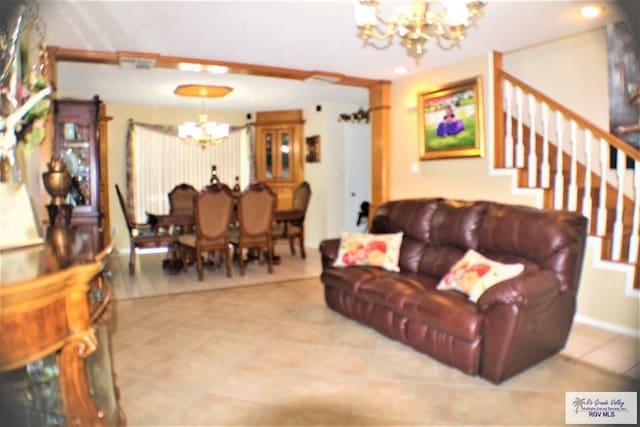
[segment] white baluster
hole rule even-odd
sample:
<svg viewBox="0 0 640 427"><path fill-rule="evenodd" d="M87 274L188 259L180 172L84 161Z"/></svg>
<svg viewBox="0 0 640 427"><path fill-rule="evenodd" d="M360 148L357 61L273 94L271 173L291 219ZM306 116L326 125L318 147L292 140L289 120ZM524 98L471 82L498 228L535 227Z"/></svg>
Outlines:
<svg viewBox="0 0 640 427"><path fill-rule="evenodd" d="M537 183L537 155L536 150L537 146L536 139L536 128L535 124L536 114L536 102L534 97L530 94L528 97L529 103L530 126L529 143L528 170L528 187L535 187Z"/></svg>
<svg viewBox="0 0 640 427"><path fill-rule="evenodd" d="M638 160L634 160L634 199L633 218L632 227L629 245L629 250L628 261L631 263L638 263L639 239L638 234L640 230L640 163Z"/></svg>
<svg viewBox="0 0 640 427"><path fill-rule="evenodd" d="M582 213L589 221L589 227L591 224L591 219L593 203L592 201L591 190L592 185L591 180L591 170L592 154L591 150L592 146L592 135L589 130L585 130L585 166L584 189L582 204Z"/></svg>
<svg viewBox="0 0 640 427"><path fill-rule="evenodd" d="M577 125L575 121L571 121L570 136L571 153L570 164L570 179L568 197L568 210L573 211L577 211L577 189L578 191L577 182Z"/></svg>
<svg viewBox="0 0 640 427"><path fill-rule="evenodd" d="M596 232L598 236L603 236L606 234L607 218L607 177L609 166L608 167L609 159L609 146L605 139L601 137L600 142L600 185L598 210L597 219L597 228Z"/></svg>
<svg viewBox="0 0 640 427"><path fill-rule="evenodd" d="M624 174L626 166L626 156L623 151L617 149L617 163L616 167L617 181L618 184L617 189L616 212L616 216L613 230L612 245L612 259L615 261L619 261L621 257L623 230L624 191Z"/></svg>
<svg viewBox="0 0 640 427"><path fill-rule="evenodd" d="M542 188L549 188L550 184L550 174L549 151L549 132L548 128L549 122L549 109L547 104L542 103L542 110L543 142L542 151L541 174L541 184Z"/></svg>
<svg viewBox="0 0 640 427"><path fill-rule="evenodd" d="M557 145L556 167L556 171L554 187L554 208L559 210L563 209L564 182L563 161L563 136L564 132L563 128L564 118L560 112L556 111L556 123Z"/></svg>
<svg viewBox="0 0 640 427"><path fill-rule="evenodd" d="M517 124L517 131L516 154L516 167L520 168L524 167L524 160L525 156L524 152L523 133L523 93L521 88L517 88L516 91Z"/></svg>
<svg viewBox="0 0 640 427"><path fill-rule="evenodd" d="M510 82L505 81L504 88L506 98L505 99L505 142L505 155L504 164L506 168L513 168L513 155L514 149L513 145L512 124L512 97L513 95L512 90L513 88Z"/></svg>

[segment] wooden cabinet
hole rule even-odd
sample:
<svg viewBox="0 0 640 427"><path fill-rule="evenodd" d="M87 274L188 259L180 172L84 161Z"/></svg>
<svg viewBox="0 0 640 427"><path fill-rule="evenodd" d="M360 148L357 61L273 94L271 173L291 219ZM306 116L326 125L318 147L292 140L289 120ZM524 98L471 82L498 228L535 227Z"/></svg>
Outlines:
<svg viewBox="0 0 640 427"><path fill-rule="evenodd" d="M291 209L293 190L304 180L303 159L303 127L304 123L301 110L288 110L287 111L257 112L256 129L256 180L265 182L278 196L277 209Z"/></svg>
<svg viewBox="0 0 640 427"><path fill-rule="evenodd" d="M109 225L102 222L108 219L108 207L106 185L107 185L106 168L107 143L106 138L106 120L104 106L96 95L92 100L55 100L54 105L54 139L53 150L54 154L63 158L72 176L72 185L67 202L73 206L72 224L84 227L92 227L97 233L96 238L98 242L102 241L103 230L108 233Z"/></svg>
<svg viewBox="0 0 640 427"><path fill-rule="evenodd" d="M110 289L109 283L100 276L104 261L111 247L96 255L87 228L77 229L62 226L47 229L45 244L0 253L0 268L8 273L0 277L0 372L0 426L111 426L122 425L125 419L119 404L111 356L108 330ZM88 245L76 247L78 241L87 241Z"/></svg>

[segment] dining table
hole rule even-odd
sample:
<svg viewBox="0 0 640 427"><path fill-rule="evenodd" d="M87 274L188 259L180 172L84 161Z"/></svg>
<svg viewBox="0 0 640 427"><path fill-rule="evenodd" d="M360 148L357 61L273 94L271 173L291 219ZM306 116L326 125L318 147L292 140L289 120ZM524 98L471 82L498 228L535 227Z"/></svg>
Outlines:
<svg viewBox="0 0 640 427"><path fill-rule="evenodd" d="M167 256L163 261L163 268L167 270L170 274L178 274L183 268L181 257L179 255L179 250L177 241L179 234L187 232L191 232L195 226L195 219L193 215L176 215L168 213L160 213L146 212L148 222L151 227L156 231L163 229L171 233L175 238L173 243L169 248ZM274 223L285 223L302 219L304 211L300 209L277 209L274 213L273 217ZM274 253L273 256L273 262L278 265L281 261L281 257Z"/></svg>

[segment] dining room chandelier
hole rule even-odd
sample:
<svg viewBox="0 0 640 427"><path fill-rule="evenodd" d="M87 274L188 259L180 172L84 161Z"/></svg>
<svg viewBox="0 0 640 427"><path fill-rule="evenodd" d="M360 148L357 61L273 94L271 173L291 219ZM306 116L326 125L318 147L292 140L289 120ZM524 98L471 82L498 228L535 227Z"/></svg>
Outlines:
<svg viewBox="0 0 640 427"><path fill-rule="evenodd" d="M186 122L178 126L178 135L182 140L184 142L190 144L199 144L203 149L210 145L214 145L222 143L228 139L229 135L229 124L212 122L208 121L208 115L203 113L199 115L199 122Z"/></svg>
<svg viewBox="0 0 640 427"><path fill-rule="evenodd" d="M199 144L203 149L210 145L216 145L222 143L228 139L230 130L229 124L209 121L206 113L200 113L198 122L190 121L184 123L178 126L178 137L184 142L190 144ZM174 92L178 96L202 98L202 109L204 112L204 98L217 98L225 96L232 91L232 88L224 86L219 86L192 84L177 86Z"/></svg>
<svg viewBox="0 0 640 427"><path fill-rule="evenodd" d="M392 42L395 36L399 37L401 45L406 48L408 55L420 60L425 51L425 43L433 38L441 49L448 50L455 46L459 46L460 41L464 39L467 29L482 15L482 11L487 2L478 0L443 0L439 1L421 0L412 0L411 4L407 4L396 7L389 18L385 19L379 9L379 1L373 0L354 0L353 5L355 22L358 28L358 36L365 40L365 44L380 49L388 47ZM374 40L388 40L385 45L376 44Z"/></svg>

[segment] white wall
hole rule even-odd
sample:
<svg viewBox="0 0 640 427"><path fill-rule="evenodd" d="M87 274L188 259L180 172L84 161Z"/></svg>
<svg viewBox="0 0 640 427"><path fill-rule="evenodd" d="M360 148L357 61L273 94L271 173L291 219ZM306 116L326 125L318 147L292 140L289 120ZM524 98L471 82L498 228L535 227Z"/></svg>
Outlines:
<svg viewBox="0 0 640 427"><path fill-rule="evenodd" d="M432 90L441 85L477 76L483 76L485 115L485 142L489 147L493 133L489 104L490 92L488 71L490 67L488 56L482 56L397 81L392 84L390 187L390 198L432 197L437 196L462 199L482 199L536 206L537 197L513 195L511 177L491 176L489 158L475 158L419 161L417 109L417 96L420 92ZM516 77L572 108L589 120L606 128L608 121L606 46L602 29L508 54L504 56L505 69ZM583 319L629 331L639 329L639 304L637 297L625 297L625 274L617 271L599 269L593 266L596 261L589 249L585 262L578 298L578 314ZM410 166L417 162L419 166L417 174L411 174Z"/></svg>
<svg viewBox="0 0 640 427"><path fill-rule="evenodd" d="M345 175L344 152L345 136L344 123L338 122L339 113L352 113L365 106L361 105L332 103L322 103L320 112L316 111L315 106L304 110L305 124L305 137L316 135L320 135L320 163L305 163L305 179L310 183L312 191L312 197L306 220L305 236L306 246L317 247L324 238L339 237L344 228L343 212L344 208L344 179Z"/></svg>

